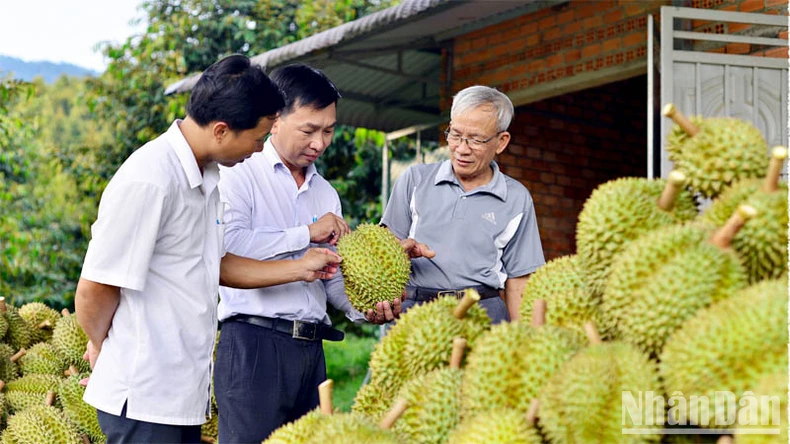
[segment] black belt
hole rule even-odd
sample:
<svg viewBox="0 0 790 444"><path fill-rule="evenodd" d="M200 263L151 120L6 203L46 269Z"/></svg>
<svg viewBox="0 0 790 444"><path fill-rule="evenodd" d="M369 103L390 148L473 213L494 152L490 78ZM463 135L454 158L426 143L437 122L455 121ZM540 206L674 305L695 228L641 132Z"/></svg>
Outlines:
<svg viewBox="0 0 790 444"><path fill-rule="evenodd" d="M239 314L224 320L223 323L232 322L242 322L265 328L274 330L291 335L292 338L312 341L317 340L342 341L344 338L344 332L322 324L317 324L299 321L292 321L284 319Z"/></svg>
<svg viewBox="0 0 790 444"><path fill-rule="evenodd" d="M406 286L406 298L422 302L430 301L442 296L451 296L457 299L463 298L466 289L454 290L447 290L431 288ZM500 297L500 291L490 286L480 285L482 286L471 286L466 288L473 288L480 294L481 300L497 297Z"/></svg>

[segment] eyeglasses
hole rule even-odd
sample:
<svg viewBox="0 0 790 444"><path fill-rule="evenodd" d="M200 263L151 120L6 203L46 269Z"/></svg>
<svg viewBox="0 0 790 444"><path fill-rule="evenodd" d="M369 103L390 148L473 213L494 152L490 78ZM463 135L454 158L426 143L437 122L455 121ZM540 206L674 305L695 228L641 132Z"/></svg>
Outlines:
<svg viewBox="0 0 790 444"><path fill-rule="evenodd" d="M453 133L448 129L444 133L447 141L449 145L456 146L460 146L461 142L465 141L470 149L477 150L483 149L486 145L489 142L495 138L504 131L498 131L495 135L488 138L484 140L480 140L475 138L464 138L457 134Z"/></svg>

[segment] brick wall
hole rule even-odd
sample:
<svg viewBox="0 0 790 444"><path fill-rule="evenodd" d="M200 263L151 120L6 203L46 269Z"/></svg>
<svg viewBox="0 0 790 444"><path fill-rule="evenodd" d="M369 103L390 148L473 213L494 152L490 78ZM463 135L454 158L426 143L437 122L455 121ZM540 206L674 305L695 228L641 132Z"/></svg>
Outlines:
<svg viewBox="0 0 790 444"><path fill-rule="evenodd" d="M645 92L647 88L646 75L634 78L544 100L517 108L515 118L510 127L512 140L507 150L497 159L504 173L519 179L530 191L534 200L544 253L546 260L575 252L575 231L578 214L586 200L596 186L615 177L632 176L646 177L646 117Z"/></svg>

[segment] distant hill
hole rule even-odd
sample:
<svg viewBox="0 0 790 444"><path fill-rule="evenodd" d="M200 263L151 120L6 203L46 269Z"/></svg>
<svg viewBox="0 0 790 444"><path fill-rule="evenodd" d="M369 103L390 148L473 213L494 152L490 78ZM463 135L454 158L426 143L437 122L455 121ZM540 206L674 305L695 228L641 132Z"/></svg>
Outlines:
<svg viewBox="0 0 790 444"><path fill-rule="evenodd" d="M62 74L79 77L86 76L95 76L99 74L92 70L68 63L56 63L45 61L26 62L18 58L0 55L0 77L5 77L10 71L14 78L29 81L39 76L43 78L46 83L52 83Z"/></svg>

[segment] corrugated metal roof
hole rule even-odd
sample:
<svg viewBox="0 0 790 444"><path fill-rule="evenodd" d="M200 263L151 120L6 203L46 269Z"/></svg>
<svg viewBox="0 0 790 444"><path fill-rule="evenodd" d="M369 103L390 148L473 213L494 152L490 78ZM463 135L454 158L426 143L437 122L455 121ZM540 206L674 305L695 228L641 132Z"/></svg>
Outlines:
<svg viewBox="0 0 790 444"><path fill-rule="evenodd" d="M252 57L252 62L269 70L287 63L304 62L323 70L337 86L343 96L338 105L338 119L339 123L387 131L440 120L439 99L441 91L440 75L442 68L441 54L443 43L454 36L547 6L550 2L499 0L405 0L398 5ZM190 91L199 78L199 73L167 87L166 94Z"/></svg>

